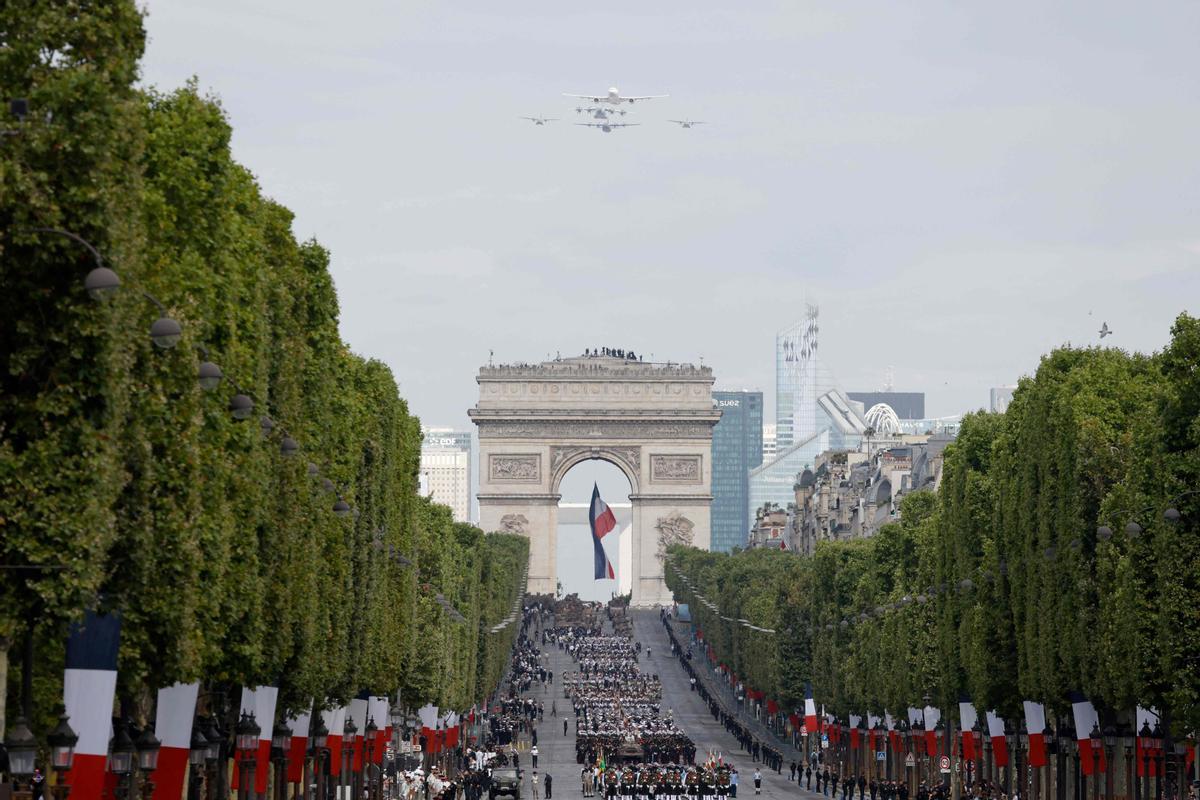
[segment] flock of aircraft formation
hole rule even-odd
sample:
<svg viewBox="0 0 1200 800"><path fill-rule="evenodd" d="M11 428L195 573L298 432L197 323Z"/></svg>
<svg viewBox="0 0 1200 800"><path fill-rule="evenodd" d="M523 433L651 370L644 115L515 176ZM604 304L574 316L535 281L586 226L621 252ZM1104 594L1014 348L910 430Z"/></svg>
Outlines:
<svg viewBox="0 0 1200 800"><path fill-rule="evenodd" d="M670 95L623 96L615 86L602 95L584 95L564 93L565 97L589 101L591 105L582 105L575 108L577 114L588 114L593 121L574 123L581 126L596 128L606 133L610 133L615 129L636 126L641 123L625 122L617 122L610 119L614 115L624 117L628 112L624 105L632 106L635 102L668 97ZM682 128L690 128L705 123L699 120L685 119L672 119L667 121L677 124ZM535 125L542 126L549 122L559 121L558 118L524 116L520 118L533 122Z"/></svg>

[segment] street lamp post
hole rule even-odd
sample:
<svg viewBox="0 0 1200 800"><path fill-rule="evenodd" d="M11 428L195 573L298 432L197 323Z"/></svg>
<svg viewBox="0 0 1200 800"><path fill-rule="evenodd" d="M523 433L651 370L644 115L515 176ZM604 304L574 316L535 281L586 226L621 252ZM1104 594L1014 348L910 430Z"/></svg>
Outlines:
<svg viewBox="0 0 1200 800"><path fill-rule="evenodd" d="M357 731L357 727L350 715L347 715L344 727L341 774L346 786L350 788L350 797L356 797L354 775L352 771L354 742Z"/></svg>
<svg viewBox="0 0 1200 800"><path fill-rule="evenodd" d="M47 741L51 748L51 764L55 777L55 783L52 790L55 800L64 800L70 795L70 787L64 784L65 773L70 770L73 764L74 750L79 738L69 724L69 717L65 713L60 716L57 726L47 737Z"/></svg>
<svg viewBox="0 0 1200 800"><path fill-rule="evenodd" d="M1152 751L1151 758L1156 767L1155 774L1155 800L1160 800L1163 796L1165 763L1161 755L1164 750L1164 733L1160 722L1156 722L1152 734Z"/></svg>
<svg viewBox="0 0 1200 800"><path fill-rule="evenodd" d="M1093 800L1099 800L1100 794L1100 780L1101 776L1100 765L1103 743L1103 736L1099 726L1098 721L1096 721L1089 736L1091 748L1093 785Z"/></svg>
<svg viewBox="0 0 1200 800"><path fill-rule="evenodd" d="M141 777L142 795L145 800L150 800L155 786L151 778L156 770L161 743L148 725L140 734L135 745L137 751L138 767Z"/></svg>
<svg viewBox="0 0 1200 800"><path fill-rule="evenodd" d="M373 716L369 716L364 731L364 755L361 776L360 780L366 784L368 799L375 800L376 794L376 782L374 778L374 763L376 759L377 738L378 728L374 721Z"/></svg>
<svg viewBox="0 0 1200 800"><path fill-rule="evenodd" d="M109 759L110 771L118 776L117 795L125 800L131 800L132 776L134 770L135 744L128 731L127 721L119 720L116 726L109 750Z"/></svg>
<svg viewBox="0 0 1200 800"><path fill-rule="evenodd" d="M240 800L248 800L256 793L254 788L257 750L261 727L257 724L254 713L243 712L241 718L235 727L236 743L236 751L238 755L239 773L238 796Z"/></svg>
<svg viewBox="0 0 1200 800"><path fill-rule="evenodd" d="M313 766L316 776L316 800L326 800L327 793L326 788L326 782L328 774L327 762L329 754L327 747L328 739L328 731L320 714L315 714L313 720L310 737L310 749L313 760Z"/></svg>
<svg viewBox="0 0 1200 800"><path fill-rule="evenodd" d="M1104 744L1106 752L1108 768L1105 780L1105 792L1107 797L1111 799L1113 797L1115 786L1115 769L1114 764L1117 736L1117 731L1115 727L1110 724L1103 729Z"/></svg>
<svg viewBox="0 0 1200 800"><path fill-rule="evenodd" d="M275 766L274 794L277 800L286 800L288 756L291 745L291 729L281 722L277 722L272 730L271 751L271 759Z"/></svg>
<svg viewBox="0 0 1200 800"><path fill-rule="evenodd" d="M202 721L198 720L192 730L188 756L189 766L189 777L188 796L189 800L201 800L201 796L209 742L202 728Z"/></svg>
<svg viewBox="0 0 1200 800"><path fill-rule="evenodd" d="M1147 800L1151 797L1150 790L1150 753L1152 736L1153 734L1148 722L1144 722L1142 727L1138 733L1139 742L1141 746L1142 768L1142 787L1141 800Z"/></svg>
<svg viewBox="0 0 1200 800"><path fill-rule="evenodd" d="M34 772L37 742L24 717L17 717L5 736L4 743L8 755L9 765L9 773L18 783L24 780L28 781ZM31 796L32 788L27 796Z"/></svg>
<svg viewBox="0 0 1200 800"><path fill-rule="evenodd" d="M226 744L226 736L217 722L216 715L212 714L204 722L204 734L208 743L205 754L205 790L206 800L217 800L219 788L223 781L225 770L218 767L223 765L223 755ZM229 792L224 792L224 797L227 798Z"/></svg>

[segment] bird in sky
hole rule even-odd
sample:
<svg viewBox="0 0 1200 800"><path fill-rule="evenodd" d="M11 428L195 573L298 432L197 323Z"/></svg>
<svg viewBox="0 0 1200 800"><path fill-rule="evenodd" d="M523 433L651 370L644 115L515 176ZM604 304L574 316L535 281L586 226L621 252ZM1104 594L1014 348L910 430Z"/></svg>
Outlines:
<svg viewBox="0 0 1200 800"><path fill-rule="evenodd" d="M548 122L557 121L557 118L532 117L524 116L520 118L531 121L536 125L541 126Z"/></svg>
<svg viewBox="0 0 1200 800"><path fill-rule="evenodd" d="M1099 331L1099 335L1101 339L1105 338L1107 336L1112 335L1113 331L1109 329L1106 321L1104 321Z"/></svg>

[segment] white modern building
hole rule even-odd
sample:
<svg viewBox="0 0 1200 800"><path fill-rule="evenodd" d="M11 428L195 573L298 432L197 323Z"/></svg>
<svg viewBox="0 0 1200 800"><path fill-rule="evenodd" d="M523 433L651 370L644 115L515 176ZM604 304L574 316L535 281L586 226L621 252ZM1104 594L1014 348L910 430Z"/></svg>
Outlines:
<svg viewBox="0 0 1200 800"><path fill-rule="evenodd" d="M472 432L455 430L447 428L425 428L420 461L420 490L423 495L431 495L434 501L450 507L455 520L461 522L471 522Z"/></svg>

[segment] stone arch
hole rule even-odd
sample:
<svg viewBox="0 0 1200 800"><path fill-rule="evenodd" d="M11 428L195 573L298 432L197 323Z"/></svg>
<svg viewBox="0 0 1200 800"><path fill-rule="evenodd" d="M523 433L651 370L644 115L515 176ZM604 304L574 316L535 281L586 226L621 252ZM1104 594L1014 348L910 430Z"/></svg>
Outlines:
<svg viewBox="0 0 1200 800"><path fill-rule="evenodd" d="M593 446L578 446L554 447L551 452L550 485L551 494L559 495L562 480L571 469L586 460L603 460L619 468L628 481L631 488L631 495L637 495L640 491L639 482L640 448L617 448L603 445Z"/></svg>

